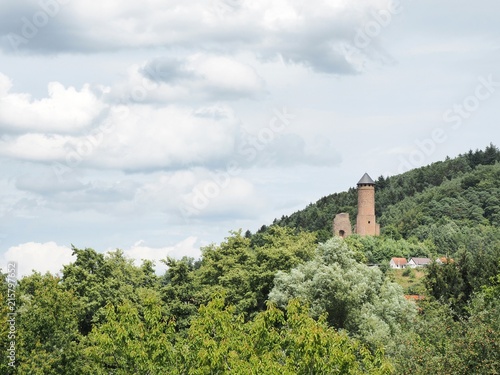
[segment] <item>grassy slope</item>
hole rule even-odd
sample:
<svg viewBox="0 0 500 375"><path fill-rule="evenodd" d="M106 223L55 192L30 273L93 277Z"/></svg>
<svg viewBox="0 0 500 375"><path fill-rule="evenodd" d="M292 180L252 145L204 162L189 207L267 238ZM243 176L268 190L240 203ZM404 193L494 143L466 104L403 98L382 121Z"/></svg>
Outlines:
<svg viewBox="0 0 500 375"><path fill-rule="evenodd" d="M422 269L413 269L409 276L403 276L404 269L391 269L387 271L387 273L391 280L399 284L403 289L405 294L418 294L423 295L425 292L425 288L423 282L425 275L425 271Z"/></svg>

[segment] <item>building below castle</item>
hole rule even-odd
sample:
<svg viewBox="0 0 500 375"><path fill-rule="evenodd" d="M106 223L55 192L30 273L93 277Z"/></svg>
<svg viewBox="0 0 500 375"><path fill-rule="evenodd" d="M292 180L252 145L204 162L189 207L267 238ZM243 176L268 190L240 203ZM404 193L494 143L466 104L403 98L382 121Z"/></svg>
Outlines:
<svg viewBox="0 0 500 375"><path fill-rule="evenodd" d="M376 236L380 235L380 225L376 223L375 210L375 183L367 173L365 173L357 184L358 190L358 208L356 224L354 231L352 229L348 213L340 213L336 215L333 221L333 234L344 238L354 233L364 236L367 235Z"/></svg>

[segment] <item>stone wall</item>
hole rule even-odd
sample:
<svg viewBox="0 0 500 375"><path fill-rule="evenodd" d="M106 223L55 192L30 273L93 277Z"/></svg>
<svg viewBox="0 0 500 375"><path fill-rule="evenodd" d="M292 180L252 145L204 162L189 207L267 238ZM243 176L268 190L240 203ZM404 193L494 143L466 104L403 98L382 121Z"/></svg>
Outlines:
<svg viewBox="0 0 500 375"><path fill-rule="evenodd" d="M347 213L340 213L335 216L335 217L333 221L333 231L334 235L339 236L344 238L352 234L352 229L350 221L349 214Z"/></svg>

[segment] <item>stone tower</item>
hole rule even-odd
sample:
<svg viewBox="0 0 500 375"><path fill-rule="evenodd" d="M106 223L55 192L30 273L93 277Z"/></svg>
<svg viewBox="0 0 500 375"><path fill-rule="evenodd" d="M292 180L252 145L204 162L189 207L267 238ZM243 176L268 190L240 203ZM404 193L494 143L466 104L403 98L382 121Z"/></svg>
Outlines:
<svg viewBox="0 0 500 375"><path fill-rule="evenodd" d="M375 212L375 183L367 173L365 173L358 183L358 210L356 226L356 233L363 236L366 235L380 235L380 225L376 223Z"/></svg>

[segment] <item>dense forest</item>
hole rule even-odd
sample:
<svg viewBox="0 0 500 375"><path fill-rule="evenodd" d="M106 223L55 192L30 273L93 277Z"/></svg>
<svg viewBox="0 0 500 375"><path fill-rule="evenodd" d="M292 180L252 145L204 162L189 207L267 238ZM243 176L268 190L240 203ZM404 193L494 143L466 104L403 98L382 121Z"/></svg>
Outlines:
<svg viewBox="0 0 500 375"><path fill-rule="evenodd" d="M348 212L354 224L356 217L356 189L330 195L289 216L284 216L254 233L233 230L222 243L203 247L201 258L164 259L169 270L158 276L151 261L136 265L119 250L105 254L94 250L73 248L76 261L65 266L60 275L33 273L12 284L7 269L0 288L0 374L384 374L500 374L500 158L497 146L490 145L484 150L473 151L395 176L379 177L376 182L376 213L383 232L377 237L332 238L332 219L337 212ZM443 264L432 262L425 270L419 286L402 287L388 265L391 257L411 257L447 258ZM410 300L405 294L419 294L418 301ZM411 279L413 270L405 274Z"/></svg>

